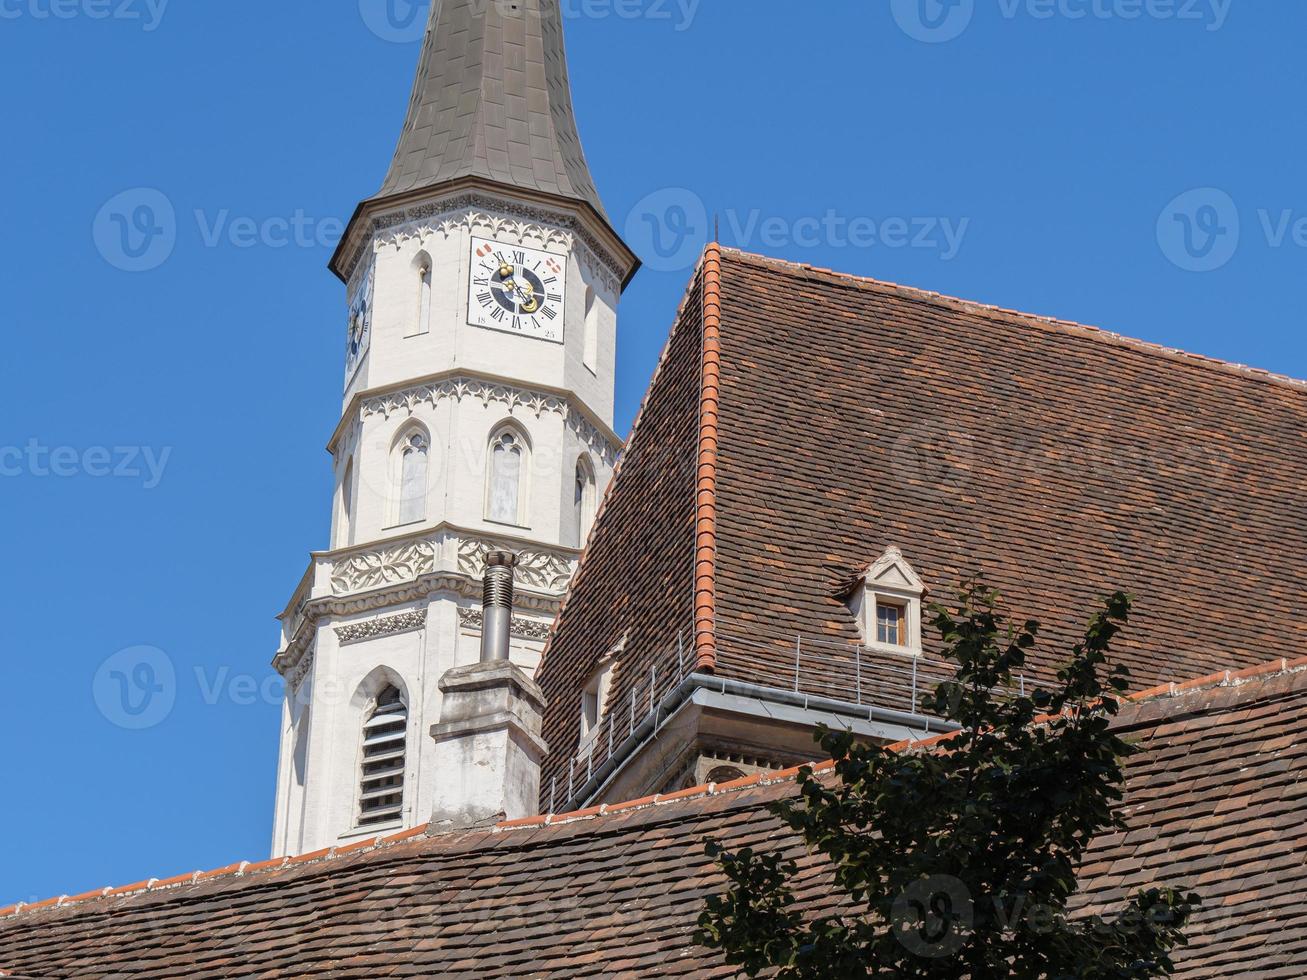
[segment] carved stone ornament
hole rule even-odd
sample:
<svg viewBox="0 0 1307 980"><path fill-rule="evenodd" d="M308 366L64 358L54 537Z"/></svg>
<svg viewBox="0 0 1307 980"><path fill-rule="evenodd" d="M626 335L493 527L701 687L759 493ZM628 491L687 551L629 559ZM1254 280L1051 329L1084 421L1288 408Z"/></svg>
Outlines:
<svg viewBox="0 0 1307 980"><path fill-rule="evenodd" d="M550 623L531 620L514 616L511 626L511 635L523 639L542 641L548 639L551 627ZM480 632L483 624L483 615L480 609L459 608L460 623L463 629Z"/></svg>
<svg viewBox="0 0 1307 980"><path fill-rule="evenodd" d="M405 542L345 557L334 565L331 578L333 593L343 595L412 580L422 575L435 571L437 560L436 544L427 540Z"/></svg>
<svg viewBox="0 0 1307 980"><path fill-rule="evenodd" d="M314 654L313 650L308 650L300 659L286 677L287 686L291 692L298 692L302 683L311 671L314 663Z"/></svg>
<svg viewBox="0 0 1307 980"><path fill-rule="evenodd" d="M537 589L550 592L563 592L570 582L575 570L575 562L553 553L528 548L522 549L513 548L518 557L516 576L518 583ZM487 552L503 549L499 543L483 539L470 539L460 542L458 559L460 571L473 578L483 575Z"/></svg>
<svg viewBox="0 0 1307 980"><path fill-rule="evenodd" d="M424 628L426 624L426 614L424 610L415 610L401 614L378 618L361 623L351 624L335 628L335 633L342 644L346 644L372 638L413 631Z"/></svg>

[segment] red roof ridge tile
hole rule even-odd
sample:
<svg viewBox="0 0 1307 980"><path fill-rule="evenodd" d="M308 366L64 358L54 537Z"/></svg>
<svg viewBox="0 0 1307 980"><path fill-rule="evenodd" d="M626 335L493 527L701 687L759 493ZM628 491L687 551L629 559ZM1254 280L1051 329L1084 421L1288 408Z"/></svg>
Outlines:
<svg viewBox="0 0 1307 980"><path fill-rule="evenodd" d="M695 511L694 642L696 670L714 671L717 660L716 625L717 486L719 403L721 380L721 249L716 242L706 246L703 258L702 324L703 328Z"/></svg>
<svg viewBox="0 0 1307 980"><path fill-rule="evenodd" d="M376 852L421 837L448 837L465 831L446 831L425 824L385 837L377 837L292 857L282 857L256 863L242 861L208 872L193 872L166 879L150 878L130 885L93 890L74 896L63 895L34 903L17 903L0 909L0 920L40 909L69 907L106 898L127 896L172 889L228 877L244 877L274 873L294 867L326 863L342 856ZM710 783L667 794L656 794L632 801L600 805L564 814L548 814L503 821L489 829L493 834L595 821L608 817L678 803L720 796L795 780L805 768L819 774L832 770L836 763L830 759L776 771L765 772L721 784ZM1282 657L1256 667L1223 671L1182 682L1176 682L1130 694L1122 700L1141 704L1169 698L1179 699L1199 691L1246 686L1252 682L1307 672L1307 656L1291 659ZM888 747L894 751L929 748L956 736L954 732L922 740L901 742Z"/></svg>
<svg viewBox="0 0 1307 980"><path fill-rule="evenodd" d="M601 519L609 504L610 496L614 491L626 457L625 451L646 413L655 384L665 367L683 315L689 305L703 271L706 255L706 250L685 290L660 355L624 443L622 452L617 461L591 524L592 530L600 526ZM571 596L577 591L576 586L582 581L589 555L588 541L582 543L582 549L568 589L564 594L541 655L541 665L549 657L558 625L562 620Z"/></svg>
<svg viewBox="0 0 1307 980"><path fill-rule="evenodd" d="M1307 392L1307 380L1235 362L1132 337L1098 326L1046 315L1017 310L867 276L838 271L723 246L722 253L742 259L752 264L787 271L815 274L856 287L894 293L906 298L1043 328L1072 333L1193 365L1212 368L1244 377L1268 382L1300 392Z"/></svg>

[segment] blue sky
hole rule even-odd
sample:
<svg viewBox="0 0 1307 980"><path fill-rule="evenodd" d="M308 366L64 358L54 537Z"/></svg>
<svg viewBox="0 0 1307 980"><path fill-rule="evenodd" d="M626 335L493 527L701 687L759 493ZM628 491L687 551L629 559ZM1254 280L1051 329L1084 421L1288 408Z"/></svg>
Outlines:
<svg viewBox="0 0 1307 980"><path fill-rule="evenodd" d="M330 480L325 444L338 413L345 320L344 290L325 268L339 223L379 185L398 134L418 52L381 0L227 0L223 4L133 0L0 0L0 78L8 95L0 166L5 357L0 358L0 551L4 558L2 606L0 905L268 856L279 710L270 667L279 612L328 529ZM1307 189L1303 184L1307 5L1200 0L934 0L804 3L773 0L564 0L576 103L588 156L614 222L650 263L625 294L620 332L618 429L629 427L713 213L725 244L1064 318L1301 377L1307 375L1303 314L1307 261ZM144 645L169 710L132 717L113 705L113 671ZM176 216L160 253L127 254L117 220L152 228L141 201Z"/></svg>

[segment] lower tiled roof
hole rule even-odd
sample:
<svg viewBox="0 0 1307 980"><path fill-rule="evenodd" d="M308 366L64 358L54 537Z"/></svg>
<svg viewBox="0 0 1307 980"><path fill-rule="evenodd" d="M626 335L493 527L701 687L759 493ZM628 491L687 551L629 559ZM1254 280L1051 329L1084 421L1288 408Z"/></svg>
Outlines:
<svg viewBox="0 0 1307 980"><path fill-rule="evenodd" d="M449 977L453 978L731 976L712 952L693 946L690 937L704 897L723 883L702 850L706 836L740 847L783 850L800 860L799 902L814 914L833 911L835 897L826 871L765 808L794 789L791 773L555 818L536 818L487 830L429 837L421 830L347 849L157 882L0 913L0 973L46 978L167 977ZM1130 761L1125 809L1129 830L1098 840L1084 867L1084 906L1113 906L1124 892L1156 881L1191 886L1206 903L1179 958L1181 978L1300 977L1307 959L1307 911L1300 899L1307 882L1307 660L1150 691L1120 714L1117 725L1141 751Z"/></svg>

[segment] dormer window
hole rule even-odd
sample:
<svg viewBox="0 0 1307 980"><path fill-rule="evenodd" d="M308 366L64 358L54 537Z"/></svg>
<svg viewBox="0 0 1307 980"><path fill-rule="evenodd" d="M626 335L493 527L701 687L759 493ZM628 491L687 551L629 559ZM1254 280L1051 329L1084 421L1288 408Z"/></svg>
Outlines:
<svg viewBox="0 0 1307 980"><path fill-rule="evenodd" d="M626 636L602 657L596 670L582 692L581 702L580 739L583 747L596 738L606 710L617 657L625 647L627 640Z"/></svg>
<svg viewBox="0 0 1307 980"><path fill-rule="evenodd" d="M922 597L925 591L924 585L898 548L891 547L862 573L858 585L850 599L850 607L855 616L867 647L882 652L913 655L921 655Z"/></svg>

